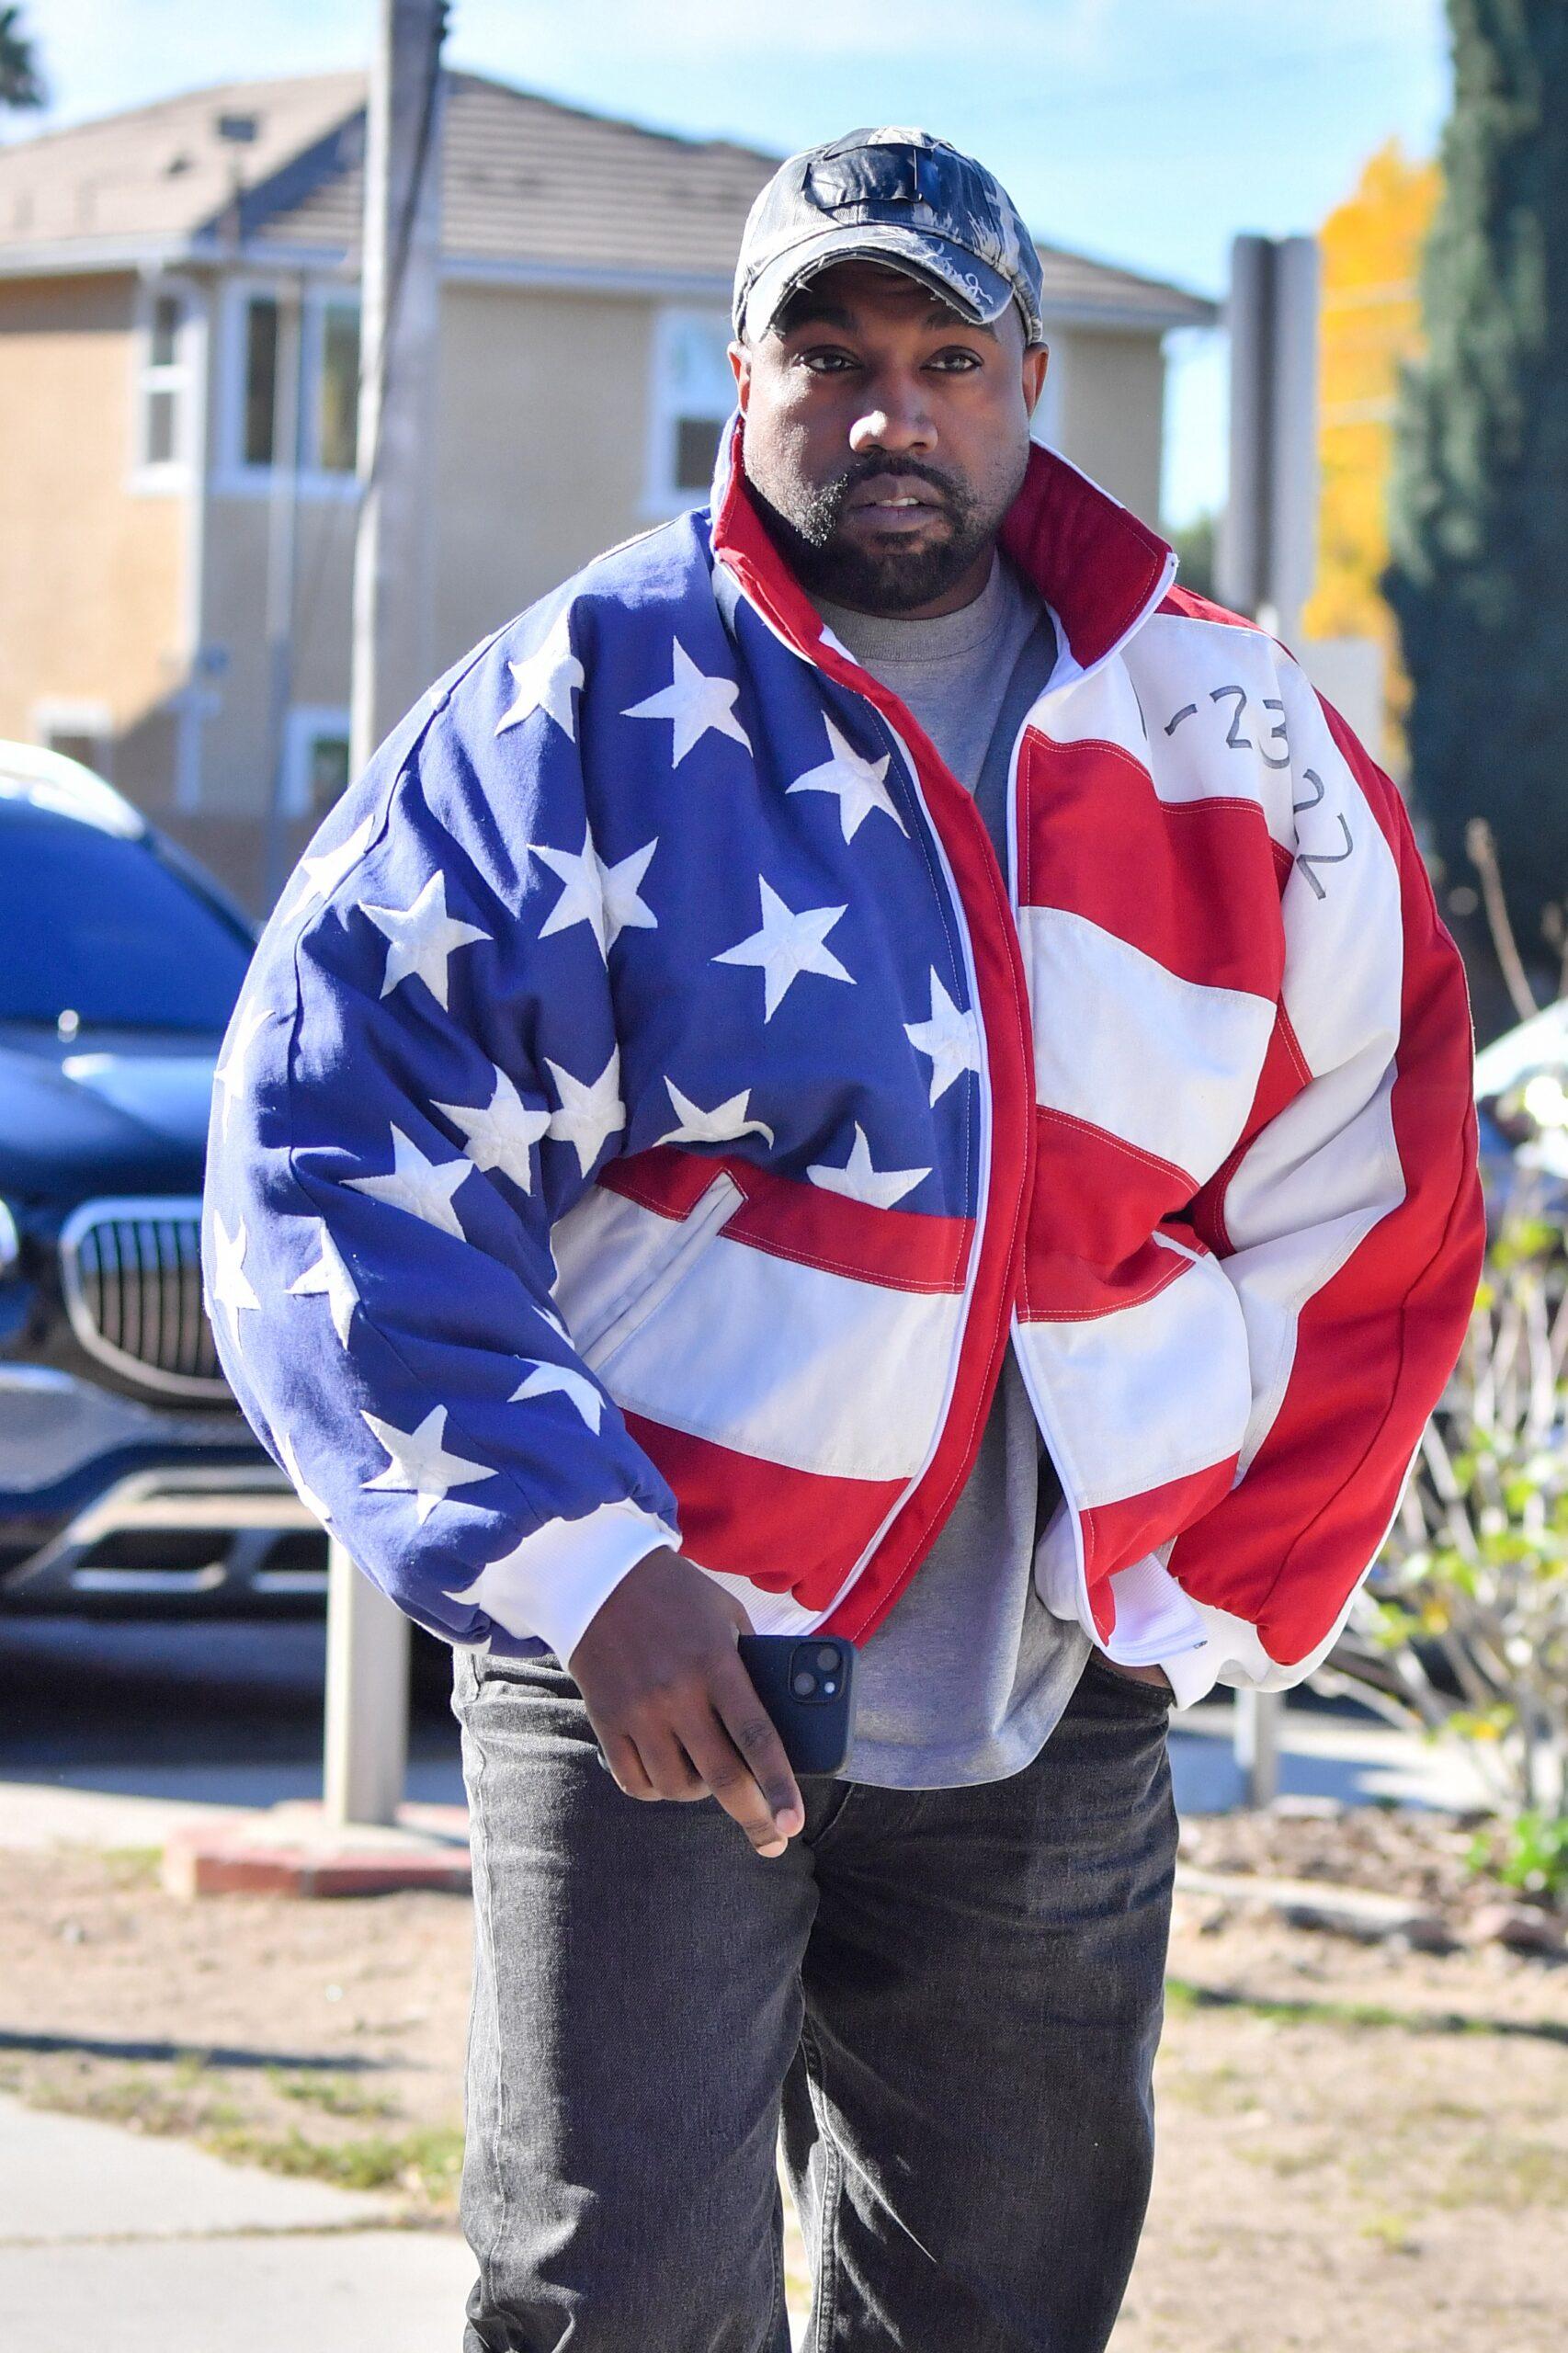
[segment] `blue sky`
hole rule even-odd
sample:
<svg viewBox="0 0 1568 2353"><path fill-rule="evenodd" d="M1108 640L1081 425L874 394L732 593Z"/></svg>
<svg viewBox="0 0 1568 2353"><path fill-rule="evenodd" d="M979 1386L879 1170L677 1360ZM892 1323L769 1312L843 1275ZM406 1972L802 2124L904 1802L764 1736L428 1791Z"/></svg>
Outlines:
<svg viewBox="0 0 1568 2353"><path fill-rule="evenodd" d="M1219 295L1233 233L1310 232L1351 187L1366 156L1392 134L1412 153L1431 152L1448 99L1442 0L454 0L449 62L615 114L697 135L730 135L788 152L862 122L920 122L977 153L1000 175L1040 236ZM22 0L56 101L44 119L22 118L6 135L81 119L205 83L355 65L368 53L375 0L246 0L243 8L195 7L190 0ZM1178 338L1171 385L1165 506L1174 520L1216 500L1223 484L1224 360L1216 338Z"/></svg>

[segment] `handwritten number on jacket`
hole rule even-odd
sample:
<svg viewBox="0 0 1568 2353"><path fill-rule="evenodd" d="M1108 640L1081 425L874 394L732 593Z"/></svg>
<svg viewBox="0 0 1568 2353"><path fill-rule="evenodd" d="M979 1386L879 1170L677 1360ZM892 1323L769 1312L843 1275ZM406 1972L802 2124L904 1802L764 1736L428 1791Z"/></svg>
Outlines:
<svg viewBox="0 0 1568 2353"><path fill-rule="evenodd" d="M1267 740L1286 746L1288 742L1283 700L1274 698L1265 698L1262 704L1265 709L1281 714L1270 728ZM1257 747L1266 765L1271 768L1281 769L1290 765L1288 746L1278 757L1271 756L1266 745L1262 744Z"/></svg>
<svg viewBox="0 0 1568 2353"><path fill-rule="evenodd" d="M1238 733L1241 720L1248 699L1245 687L1239 683L1233 683L1210 690L1210 700L1218 702L1227 696L1235 696L1236 701L1225 740L1229 748L1254 749L1252 739Z"/></svg>
<svg viewBox="0 0 1568 2353"><path fill-rule="evenodd" d="M1275 698L1262 698L1262 707L1267 710L1279 715L1270 722L1266 741L1260 744L1241 731L1243 717L1250 702L1246 688L1237 681L1210 690L1210 701L1218 703L1228 698L1235 698L1225 737L1228 749L1256 750L1267 767L1280 770L1290 764L1288 747L1276 756L1267 748L1269 745L1287 745L1287 731L1282 699ZM1191 701L1175 712L1165 724L1164 733L1169 738L1186 720L1197 714L1199 705Z"/></svg>

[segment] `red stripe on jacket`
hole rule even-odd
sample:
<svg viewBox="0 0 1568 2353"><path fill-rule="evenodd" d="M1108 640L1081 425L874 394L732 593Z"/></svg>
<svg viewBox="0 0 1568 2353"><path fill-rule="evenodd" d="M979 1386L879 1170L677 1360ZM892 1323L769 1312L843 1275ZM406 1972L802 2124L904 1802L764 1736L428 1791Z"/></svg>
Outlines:
<svg viewBox="0 0 1568 2353"><path fill-rule="evenodd" d="M1404 938L1401 1021L1391 1113L1406 1193L1300 1312L1291 1375L1278 1415L1240 1484L1176 1543L1169 1568L1192 1597L1254 1620L1268 1656L1288 1666L1307 1656L1328 1635L1385 1535L1434 1396L1440 1392L1473 1302L1484 1248L1484 1218L1478 1179L1467 993L1462 965L1439 915L1397 790L1360 746L1337 712L1320 697L1332 733L1389 847L1398 876Z"/></svg>

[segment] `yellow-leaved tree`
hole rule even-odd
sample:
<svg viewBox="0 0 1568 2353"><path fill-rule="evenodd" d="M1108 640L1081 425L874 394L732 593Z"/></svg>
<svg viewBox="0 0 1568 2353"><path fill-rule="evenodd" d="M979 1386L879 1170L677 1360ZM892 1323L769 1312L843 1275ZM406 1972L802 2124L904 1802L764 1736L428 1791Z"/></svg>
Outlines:
<svg viewBox="0 0 1568 2353"><path fill-rule="evenodd" d="M1391 719L1396 731L1409 700L1393 618L1378 585L1389 556L1387 513L1399 363L1421 349L1417 267L1440 185L1436 163L1409 161L1395 139L1370 157L1351 197L1330 215L1321 229L1321 310L1319 337L1319 555L1313 594L1302 615L1307 637L1374 636L1387 657Z"/></svg>

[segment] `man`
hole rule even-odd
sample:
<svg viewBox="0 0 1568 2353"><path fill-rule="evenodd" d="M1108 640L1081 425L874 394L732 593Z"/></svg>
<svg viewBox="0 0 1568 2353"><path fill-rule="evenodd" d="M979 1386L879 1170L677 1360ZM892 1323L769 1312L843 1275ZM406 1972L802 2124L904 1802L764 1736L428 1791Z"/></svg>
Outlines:
<svg viewBox="0 0 1568 2353"><path fill-rule="evenodd" d="M206 1275L223 1365L257 1431L361 1565L455 1650L473 1824L477 1939L463 2218L479 2264L466 2344L594 2353L786 2353L776 2136L813 2248L816 2343L851 2353L1092 2353L1108 2341L1144 2212L1174 1839L1166 1714L1222 1683L1279 1689L1324 1655L1378 1546L1469 1313L1480 1251L1465 989L1393 789L1281 648L1173 583L1159 536L1028 435L1046 369L1038 257L1005 191L981 166L920 131L865 131L786 163L753 208L735 281L737 415L721 454L711 506L604 557L460 664L404 722L324 826L265 935L227 1045L212 1137ZM859 1643L860 1714L845 1774L795 1780L734 1648L737 1633L826 1629Z"/></svg>

